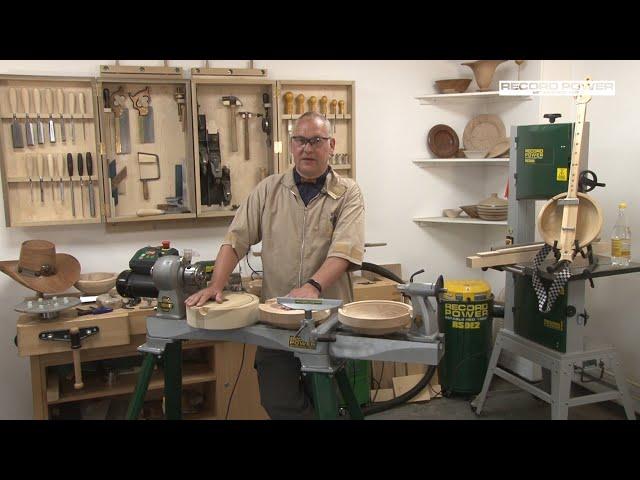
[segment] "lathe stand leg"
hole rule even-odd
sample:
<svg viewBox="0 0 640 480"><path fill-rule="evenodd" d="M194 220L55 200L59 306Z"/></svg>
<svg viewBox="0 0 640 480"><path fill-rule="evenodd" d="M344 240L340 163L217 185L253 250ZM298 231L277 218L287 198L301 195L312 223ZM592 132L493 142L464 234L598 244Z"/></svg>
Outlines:
<svg viewBox="0 0 640 480"><path fill-rule="evenodd" d="M363 420L364 416L360 407L345 370L342 366L333 375L325 373L309 373L311 379L316 415L319 420L334 420L338 418L338 398L336 392L334 381L334 376L343 399L346 401L351 420Z"/></svg>
<svg viewBox="0 0 640 480"><path fill-rule="evenodd" d="M336 374L336 380L340 389L343 398L347 403L349 413L352 420L363 420L364 416L350 383L345 369L341 368Z"/></svg>
<svg viewBox="0 0 640 480"><path fill-rule="evenodd" d="M138 419L142 408L156 361L163 357L164 381L164 401L165 419L170 420L182 420L181 400L182 394L182 345L180 341L167 343L161 356L150 353L145 354L133 397L129 406L126 417L127 420L134 420Z"/></svg>
<svg viewBox="0 0 640 480"><path fill-rule="evenodd" d="M164 374L165 418L168 420L182 420L181 400L182 396L182 342L176 341L166 345L164 356Z"/></svg>
<svg viewBox="0 0 640 480"><path fill-rule="evenodd" d="M129 405L126 416L126 420L134 420L138 419L141 411L155 363L156 359L155 355L149 353L145 354L137 382L133 397Z"/></svg>
<svg viewBox="0 0 640 480"><path fill-rule="evenodd" d="M311 381L314 400L314 406L317 418L320 420L334 420L338 418L338 403L332 376L324 373L308 373L311 377Z"/></svg>

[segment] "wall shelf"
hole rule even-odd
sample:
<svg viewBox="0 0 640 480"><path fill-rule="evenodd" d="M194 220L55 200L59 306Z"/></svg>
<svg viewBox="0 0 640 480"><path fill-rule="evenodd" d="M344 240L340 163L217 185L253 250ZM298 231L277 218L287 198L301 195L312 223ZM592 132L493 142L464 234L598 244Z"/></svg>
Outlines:
<svg viewBox="0 0 640 480"><path fill-rule="evenodd" d="M508 166L509 162L509 157L504 158L493 158L489 159L485 158L440 158L436 159L430 158L418 158L413 160L414 164L425 166L435 166L456 165L458 166L475 165L504 166Z"/></svg>
<svg viewBox="0 0 640 480"><path fill-rule="evenodd" d="M414 97L423 105L429 105L443 103L453 103L473 101L481 101L486 103L507 102L518 102L531 100L531 96L515 96L499 95L499 91L487 91L485 92L474 92L447 94L431 94Z"/></svg>
<svg viewBox="0 0 640 480"><path fill-rule="evenodd" d="M417 217L412 220L419 224L455 224L478 225L508 226L508 221L488 221L480 219L467 217L458 217L454 218L442 217Z"/></svg>

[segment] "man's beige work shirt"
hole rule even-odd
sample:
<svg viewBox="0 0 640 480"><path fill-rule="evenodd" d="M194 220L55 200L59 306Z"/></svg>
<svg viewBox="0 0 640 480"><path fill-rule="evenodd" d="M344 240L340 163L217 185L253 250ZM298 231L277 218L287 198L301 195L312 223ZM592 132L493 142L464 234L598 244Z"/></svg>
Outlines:
<svg viewBox="0 0 640 480"><path fill-rule="evenodd" d="M328 174L322 191L305 206L295 183L292 168L284 173L271 175L258 184L237 212L222 243L232 246L240 259L248 253L250 246L262 241L262 261L264 276L262 286L262 300L287 295L292 289L302 286L321 266L327 258L332 256L346 259L351 263L350 270L355 270L362 263L364 251L364 201L359 187L354 180L339 176L332 169ZM352 285L349 274L345 273L331 286L323 289L321 297L340 299L345 303L353 301Z"/></svg>

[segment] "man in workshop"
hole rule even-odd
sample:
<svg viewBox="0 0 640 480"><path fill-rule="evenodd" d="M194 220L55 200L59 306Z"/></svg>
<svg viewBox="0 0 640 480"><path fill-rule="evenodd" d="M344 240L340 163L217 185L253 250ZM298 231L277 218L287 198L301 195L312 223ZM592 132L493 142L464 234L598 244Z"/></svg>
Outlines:
<svg viewBox="0 0 640 480"><path fill-rule="evenodd" d="M335 147L335 138L331 137L331 124L324 116L312 111L302 115L296 122L290 142L295 167L283 173L269 176L258 184L237 212L224 239L216 260L213 279L208 287L189 297L185 302L187 306L202 305L211 298L221 303L223 289L239 260L247 254L251 245L262 242L262 262L263 268L262 301L279 296L340 299L345 303L353 302L353 291L348 271L358 269L363 259L364 249L364 201L359 187L353 180L337 175L328 164ZM299 360L291 352L257 347L255 366L257 371L262 405L272 419L314 419L315 415L309 388L301 376Z"/></svg>

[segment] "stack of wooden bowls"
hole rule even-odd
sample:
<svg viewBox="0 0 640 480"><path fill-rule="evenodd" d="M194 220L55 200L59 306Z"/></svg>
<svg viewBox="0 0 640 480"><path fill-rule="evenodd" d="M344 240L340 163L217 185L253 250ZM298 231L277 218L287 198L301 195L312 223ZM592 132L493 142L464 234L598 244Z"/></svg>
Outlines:
<svg viewBox="0 0 640 480"><path fill-rule="evenodd" d="M480 219L491 221L503 221L507 219L508 207L508 201L497 197L497 193L492 193L491 196L479 202L477 206L477 211Z"/></svg>

